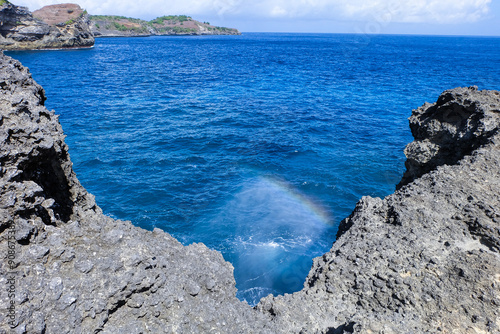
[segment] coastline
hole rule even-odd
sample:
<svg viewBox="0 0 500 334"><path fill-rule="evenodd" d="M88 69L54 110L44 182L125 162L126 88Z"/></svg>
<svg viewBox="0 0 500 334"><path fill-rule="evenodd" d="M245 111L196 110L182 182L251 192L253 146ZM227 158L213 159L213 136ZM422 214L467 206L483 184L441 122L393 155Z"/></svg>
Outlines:
<svg viewBox="0 0 500 334"><path fill-rule="evenodd" d="M96 38L103 37L133 37L164 36L182 36L223 35L240 35L241 33L236 29L212 26L207 22L199 22L186 15L174 16L163 16L151 21L142 20L110 15L93 16L76 4L59 4L45 6L31 13L27 7L16 6L7 1L0 4L0 23L1 41L0 49L7 51L16 50L55 50L92 47Z"/></svg>
<svg viewBox="0 0 500 334"><path fill-rule="evenodd" d="M91 49L95 48L95 44L91 46L73 47L53 48L49 48L31 49L33 48L28 49L24 49L6 50L0 50L1 51L8 54L11 52L15 52L34 51L53 51L72 50L80 50Z"/></svg>

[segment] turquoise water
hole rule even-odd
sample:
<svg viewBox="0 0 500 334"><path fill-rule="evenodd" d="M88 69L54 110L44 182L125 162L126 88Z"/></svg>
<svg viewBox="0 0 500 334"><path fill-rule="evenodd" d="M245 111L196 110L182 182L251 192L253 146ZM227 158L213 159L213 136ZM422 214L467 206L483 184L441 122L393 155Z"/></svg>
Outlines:
<svg viewBox="0 0 500 334"><path fill-rule="evenodd" d="M290 293L301 289L314 257L321 255L331 247L340 220L348 216L361 196L385 196L393 192L404 170L404 146L412 140L407 123L411 109L435 100L443 90L459 86L478 85L480 89L500 89L500 38L341 35L327 34L245 34L239 36L169 37L98 39L95 48L87 50L22 52L7 53L29 67L34 77L46 90L48 108L60 114L74 167L82 184L94 195L107 215L128 220L146 229L162 228L186 244L201 242L220 251L234 266L239 298L254 304L264 295Z"/></svg>

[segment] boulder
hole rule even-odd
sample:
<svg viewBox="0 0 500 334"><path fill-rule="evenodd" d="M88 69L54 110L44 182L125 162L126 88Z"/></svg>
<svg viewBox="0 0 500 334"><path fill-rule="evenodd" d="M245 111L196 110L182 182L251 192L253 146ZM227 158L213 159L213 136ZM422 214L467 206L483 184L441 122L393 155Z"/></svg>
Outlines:
<svg viewBox="0 0 500 334"><path fill-rule="evenodd" d="M76 48L81 48L92 47L94 44L94 38L89 26L90 22L87 13L81 9L79 5L69 4L47 6L35 12L35 18L32 14L26 7L20 7L5 1L0 7L0 50L20 50L43 49Z"/></svg>

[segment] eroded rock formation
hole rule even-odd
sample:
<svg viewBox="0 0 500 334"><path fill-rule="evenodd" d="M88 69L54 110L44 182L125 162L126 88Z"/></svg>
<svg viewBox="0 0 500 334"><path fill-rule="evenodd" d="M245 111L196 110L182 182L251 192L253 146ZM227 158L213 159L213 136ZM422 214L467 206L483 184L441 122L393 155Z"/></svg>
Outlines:
<svg viewBox="0 0 500 334"><path fill-rule="evenodd" d="M202 22L195 20L190 16L178 15L162 16L150 21L120 16L106 15L93 15L90 17L91 23L91 29L95 37L119 37L142 36L189 35L239 35L241 34L237 29L214 26L207 22Z"/></svg>
<svg viewBox="0 0 500 334"><path fill-rule="evenodd" d="M73 48L92 47L94 44L94 38L89 26L90 22L87 13L82 10L78 5L71 4L67 4L47 6L35 12L35 16L25 7L21 7L14 5L7 1L3 1L3 3L0 7L0 50L7 50L55 49L62 48Z"/></svg>
<svg viewBox="0 0 500 334"><path fill-rule="evenodd" d="M222 255L201 244L195 244L185 247L169 235L157 229L151 232L133 226L130 222L118 221L105 216L79 182L74 174L58 117L44 107L45 94L42 88L34 82L28 70L17 61L1 54L0 61L0 225L0 285L5 287L10 276L15 276L15 299L10 298L7 289L0 289L0 332L10 332L7 306L14 299L16 315L13 325L15 333L142 333L251 332L257 326L263 329L271 326L265 314L256 312L235 297L236 291L232 265L223 260ZM14 267L8 264L9 240L15 247Z"/></svg>
<svg viewBox="0 0 500 334"><path fill-rule="evenodd" d="M264 298L257 308L274 316L273 321L287 332L328 333L477 333L500 333L500 91L478 91L476 87L455 89L444 92L435 104L427 104L415 110L410 118L410 123L415 140L406 149L408 170L398 191L384 199L365 197L358 203L353 213L341 223L336 241L330 251L315 260L303 290L292 295Z"/></svg>
<svg viewBox="0 0 500 334"><path fill-rule="evenodd" d="M436 104L427 104L414 111L410 121L416 141L408 146L409 169L398 191L384 199L364 197L352 214L341 223L337 240L329 252L315 260L303 290L291 295L264 298L254 309L236 299L232 266L217 252L198 243L185 247L162 230L146 231L127 223L104 216L91 195L81 186L73 172L62 130L55 114L44 107L44 91L19 62L1 54L0 59L0 225L0 285L16 289L12 298L8 289L0 289L0 332L35 333L334 333L499 333L500 326L500 92L460 88L443 93ZM15 307L13 321L7 307L12 301ZM15 255L8 261L12 248Z"/></svg>
<svg viewBox="0 0 500 334"><path fill-rule="evenodd" d="M405 185L417 178L441 165L454 165L465 156L470 154L479 147L489 142L490 138L498 133L498 122L499 112L495 96L487 92L479 92L475 89L445 91L434 105L427 103L415 110L410 118L410 127L415 140L406 147L405 154L407 156L406 171L398 187Z"/></svg>

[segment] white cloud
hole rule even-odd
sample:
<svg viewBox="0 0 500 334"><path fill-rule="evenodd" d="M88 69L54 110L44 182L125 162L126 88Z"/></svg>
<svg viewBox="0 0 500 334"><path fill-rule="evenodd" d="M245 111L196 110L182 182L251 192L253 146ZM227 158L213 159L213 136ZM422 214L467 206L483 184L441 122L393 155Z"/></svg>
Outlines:
<svg viewBox="0 0 500 334"><path fill-rule="evenodd" d="M240 17L244 19L270 19L275 18L292 19L297 18L314 20L318 19L333 20L355 20L359 21L380 20L388 22L450 23L475 22L481 20L489 11L490 0L168 0L151 0L147 1L127 0L79 0L78 3L92 14L110 14L123 15L148 19L163 15L174 14L185 14L199 17L202 20L204 16L213 17ZM45 5L63 2L55 0L14 0L16 4L28 6L32 11Z"/></svg>
<svg viewBox="0 0 500 334"><path fill-rule="evenodd" d="M390 16L394 22L441 23L453 23L474 22L479 20L488 13L491 0L445 0L441 1L429 0L395 1L388 2L377 0L370 1L371 7L367 9L360 6L368 2L361 0L356 0L352 3L354 8L350 14L352 16L358 15L362 17L384 14ZM359 6L355 6L356 2Z"/></svg>

